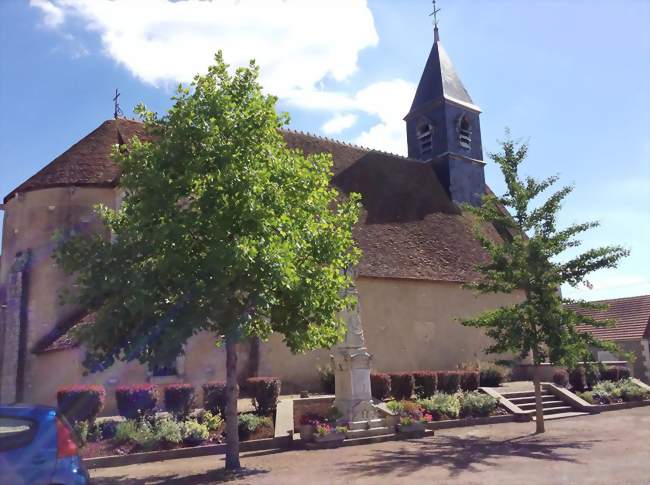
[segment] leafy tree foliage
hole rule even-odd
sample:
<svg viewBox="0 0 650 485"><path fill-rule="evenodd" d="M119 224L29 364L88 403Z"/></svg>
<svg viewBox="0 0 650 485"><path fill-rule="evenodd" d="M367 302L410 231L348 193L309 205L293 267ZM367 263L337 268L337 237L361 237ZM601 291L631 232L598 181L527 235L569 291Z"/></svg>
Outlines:
<svg viewBox="0 0 650 485"><path fill-rule="evenodd" d="M537 400L537 432L544 432L538 366L548 358L555 363L573 366L581 359L590 360L590 347L617 351L616 345L600 341L589 334L576 331L577 325L607 326L611 323L580 315L566 304L577 303L580 308L600 308L593 304L561 297L560 286L567 283L573 286L583 283L588 284L587 275L599 269L614 267L629 252L619 246L609 246L593 249L567 259L562 257L565 251L580 245L577 235L599 224L595 222L577 223L562 229L557 228L557 216L564 198L572 191L572 187L563 187L539 204L533 202L559 179L555 176L540 180L520 176L519 169L527 154L527 145L517 143L508 137L502 144L502 153L490 154L491 159L501 168L508 190L500 197L490 193L485 196L480 207L465 207L477 220L476 236L491 258L478 268L483 278L471 286L480 293L510 293L518 291L525 295L525 301L488 311L475 318L462 321L464 325L483 328L495 343L486 350L492 353L516 352L525 358L531 352L535 369L535 388ZM492 225L504 236L503 240L490 237L484 230L485 225Z"/></svg>
<svg viewBox="0 0 650 485"><path fill-rule="evenodd" d="M346 327L338 314L356 303L347 291L353 282L346 270L358 261L359 252L353 244L352 229L358 218L358 195L344 199L329 185L333 163L330 154L307 155L287 148L281 131L289 116L276 114L276 97L264 94L258 80L258 67L253 63L230 74L220 52L206 75L196 76L189 88L179 86L172 108L162 118L142 106L136 108L154 142L135 139L113 151L114 158L121 168L120 187L125 193L120 209L98 208L111 235L65 235L54 256L67 274L74 275L75 302L98 313L94 325L79 329L76 336L87 348L85 364L92 372L105 369L117 361L137 360L149 364L166 364L182 353L189 338L201 331L213 332L217 344L226 343L228 403L227 419L228 441L227 468L239 467L236 416L236 343L244 337L268 338L273 332L281 333L290 349L296 352L335 345L344 335Z"/></svg>

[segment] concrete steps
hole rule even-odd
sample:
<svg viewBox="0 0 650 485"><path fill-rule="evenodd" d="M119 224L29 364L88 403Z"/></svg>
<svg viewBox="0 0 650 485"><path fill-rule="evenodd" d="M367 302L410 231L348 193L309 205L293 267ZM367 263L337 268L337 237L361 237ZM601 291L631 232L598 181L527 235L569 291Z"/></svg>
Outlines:
<svg viewBox="0 0 650 485"><path fill-rule="evenodd" d="M544 389L541 396L542 400L543 414L545 419L558 419L584 415L589 413L578 412L574 411L574 408L561 398ZM534 391L516 391L514 392L506 392L501 395L535 420L536 411L536 401Z"/></svg>
<svg viewBox="0 0 650 485"><path fill-rule="evenodd" d="M354 439L371 437L392 434L396 433L393 427L382 426L368 429L354 430L349 430L345 432L346 439Z"/></svg>

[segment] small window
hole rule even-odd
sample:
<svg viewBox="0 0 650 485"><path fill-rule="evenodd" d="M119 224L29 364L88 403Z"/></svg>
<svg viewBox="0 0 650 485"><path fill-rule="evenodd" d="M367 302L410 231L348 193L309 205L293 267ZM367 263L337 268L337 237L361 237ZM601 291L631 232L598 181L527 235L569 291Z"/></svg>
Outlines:
<svg viewBox="0 0 650 485"><path fill-rule="evenodd" d="M459 133L459 143L462 148L469 149L471 148L471 126L469 122L465 116L462 116L460 120L458 131Z"/></svg>
<svg viewBox="0 0 650 485"><path fill-rule="evenodd" d="M422 156L431 155L433 150L433 136L434 130L432 124L426 122L422 122L417 128L417 136L420 147L420 152Z"/></svg>
<svg viewBox="0 0 650 485"><path fill-rule="evenodd" d="M176 376L178 374L176 363L168 365L153 365L151 370L154 377L161 377Z"/></svg>
<svg viewBox="0 0 650 485"><path fill-rule="evenodd" d="M7 451L11 449L26 447L33 439L36 433L36 423L29 419L0 416L0 451Z"/></svg>

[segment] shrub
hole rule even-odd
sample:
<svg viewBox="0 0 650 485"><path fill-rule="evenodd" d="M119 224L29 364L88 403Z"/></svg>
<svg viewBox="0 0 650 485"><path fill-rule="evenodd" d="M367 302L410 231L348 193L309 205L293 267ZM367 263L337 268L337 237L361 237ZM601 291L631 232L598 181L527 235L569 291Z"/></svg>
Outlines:
<svg viewBox="0 0 650 485"><path fill-rule="evenodd" d="M116 430L114 440L116 444L123 444L128 443L134 441L134 438L137 432L138 424L136 421L131 420L127 420L116 425Z"/></svg>
<svg viewBox="0 0 650 485"><path fill-rule="evenodd" d="M335 376L334 371L331 365L326 365L328 366L318 368L323 393L328 394L335 394Z"/></svg>
<svg viewBox="0 0 650 485"><path fill-rule="evenodd" d="M480 385L487 387L497 387L509 379L510 370L506 367L491 363L486 363L480 365Z"/></svg>
<svg viewBox="0 0 650 485"><path fill-rule="evenodd" d="M167 418L158 421L155 427L155 437L158 442L164 445L174 445L180 443L182 439L182 426L175 420Z"/></svg>
<svg viewBox="0 0 650 485"><path fill-rule="evenodd" d="M413 395L415 384L413 374L409 373L389 373L390 379L391 393L397 400L408 399Z"/></svg>
<svg viewBox="0 0 650 485"><path fill-rule="evenodd" d="M556 369L553 375L553 382L558 386L562 387L566 387L569 382L569 375L567 371L563 369Z"/></svg>
<svg viewBox="0 0 650 485"><path fill-rule="evenodd" d="M74 430L77 437L79 446L84 447L88 440L89 426L88 422L84 421L79 421L74 424Z"/></svg>
<svg viewBox="0 0 650 485"><path fill-rule="evenodd" d="M458 391L460 387L460 373L456 371L439 371L437 374L438 386L438 391L444 392L450 394L452 394Z"/></svg>
<svg viewBox="0 0 650 485"><path fill-rule="evenodd" d="M186 420L181 427L182 438L184 442L190 446L194 446L199 445L206 441L209 437L209 431L207 425L201 424L194 420Z"/></svg>
<svg viewBox="0 0 650 485"><path fill-rule="evenodd" d="M226 383L221 381L216 381L203 384L202 388L203 390L203 408L214 414L220 414L225 417L227 399L226 388Z"/></svg>
<svg viewBox="0 0 650 485"><path fill-rule="evenodd" d="M400 401L392 400L388 402L387 401L386 405L389 410L395 414L396 414L400 415L404 408L404 402L406 401Z"/></svg>
<svg viewBox="0 0 650 485"><path fill-rule="evenodd" d="M128 420L117 424L116 433L114 440L115 444L121 444L132 443L137 445L146 450L154 448L158 443L158 439L152 426L146 421L140 421Z"/></svg>
<svg viewBox="0 0 650 485"><path fill-rule="evenodd" d="M418 371L413 373L414 380L415 386L415 391L416 395L420 398L424 398L432 396L435 392L437 388L437 374L432 371Z"/></svg>
<svg viewBox="0 0 650 485"><path fill-rule="evenodd" d="M650 394L647 391L628 379L619 382L619 388L621 397L625 401L638 401L649 398Z"/></svg>
<svg viewBox="0 0 650 485"><path fill-rule="evenodd" d="M611 381L615 382L621 380L630 378L630 373L629 369L625 367L611 366L606 366L601 369L601 380L606 381Z"/></svg>
<svg viewBox="0 0 650 485"><path fill-rule="evenodd" d="M158 392L156 386L149 384L140 384L142 385L124 386L118 387L115 392L118 410L121 415L128 419L138 419L142 417L153 413L156 407L158 396Z"/></svg>
<svg viewBox="0 0 650 485"><path fill-rule="evenodd" d="M584 392L577 392L576 395L587 402L591 404L595 404L594 394L590 391L586 391Z"/></svg>
<svg viewBox="0 0 650 485"><path fill-rule="evenodd" d="M618 383L613 382L609 381L603 381L593 386L592 391L592 395L598 400L605 403L610 403L613 399L621 397L621 390Z"/></svg>
<svg viewBox="0 0 650 485"><path fill-rule="evenodd" d="M271 413L276 409L281 387L281 382L279 378L273 377L256 377L247 379L245 385L252 398L252 402L258 414L265 416Z"/></svg>
<svg viewBox="0 0 650 485"><path fill-rule="evenodd" d="M164 401L166 410L176 416L187 416L194 405L195 393L194 387L190 384L171 384L166 386L165 387L163 393Z"/></svg>
<svg viewBox="0 0 650 485"><path fill-rule="evenodd" d="M374 398L380 400L385 400L390 395L391 391L391 379L389 375L384 373L370 373L371 387L371 393Z"/></svg>
<svg viewBox="0 0 650 485"><path fill-rule="evenodd" d="M454 394L435 393L431 398L418 400L417 403L427 412L432 415L435 420L450 419L454 419L458 418L460 411L460 402L458 396Z"/></svg>
<svg viewBox="0 0 650 485"><path fill-rule="evenodd" d="M460 399L461 403L461 416L466 417L487 417L498 407L498 400L491 396L478 392L469 392L462 395Z"/></svg>
<svg viewBox="0 0 650 485"><path fill-rule="evenodd" d="M272 420L268 417L260 416L250 413L243 414L240 414L238 420L238 428L240 439L246 439L260 427L272 427Z"/></svg>
<svg viewBox="0 0 650 485"><path fill-rule="evenodd" d="M97 434L97 440L102 440L111 439L115 437L118 424L123 422L118 420L107 418L98 418L94 424Z"/></svg>
<svg viewBox="0 0 650 485"><path fill-rule="evenodd" d="M574 392L584 392L587 388L587 384L585 368L582 366L578 366L570 371L569 376L569 381Z"/></svg>
<svg viewBox="0 0 650 485"><path fill-rule="evenodd" d="M597 365L590 364L585 367L585 375L587 387L591 388L598 383L601 379L600 373L599 369Z"/></svg>
<svg viewBox="0 0 650 485"><path fill-rule="evenodd" d="M87 421L91 424L104 407L105 401L105 390L103 386L95 385L76 385L59 388L57 392L57 403L59 411L73 424L79 421Z"/></svg>
<svg viewBox="0 0 650 485"><path fill-rule="evenodd" d="M197 420L200 424L204 424L210 432L220 430L223 425L224 421L219 414L214 414L208 410L203 410L197 414Z"/></svg>
<svg viewBox="0 0 650 485"><path fill-rule="evenodd" d="M477 390L479 386L479 380L480 376L478 371L459 371L460 377L460 389L467 392Z"/></svg>

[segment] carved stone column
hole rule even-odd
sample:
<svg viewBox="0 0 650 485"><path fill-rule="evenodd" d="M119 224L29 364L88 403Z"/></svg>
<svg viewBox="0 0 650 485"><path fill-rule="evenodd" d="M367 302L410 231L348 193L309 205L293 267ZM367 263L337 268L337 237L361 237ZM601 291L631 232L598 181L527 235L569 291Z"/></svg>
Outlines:
<svg viewBox="0 0 650 485"><path fill-rule="evenodd" d="M366 421L377 418L377 413L372 404L370 381L370 372L372 356L366 348L361 321L358 302L356 308L345 312L343 316L347 323L347 334L344 342L333 349L332 359L335 372L335 400L334 405L342 415L342 419L348 422Z"/></svg>

